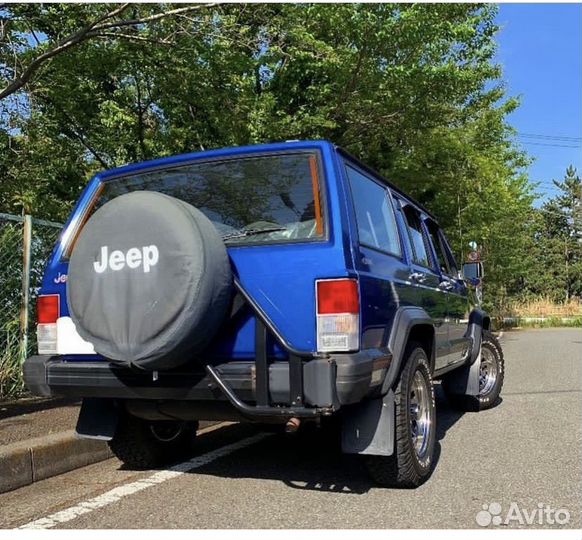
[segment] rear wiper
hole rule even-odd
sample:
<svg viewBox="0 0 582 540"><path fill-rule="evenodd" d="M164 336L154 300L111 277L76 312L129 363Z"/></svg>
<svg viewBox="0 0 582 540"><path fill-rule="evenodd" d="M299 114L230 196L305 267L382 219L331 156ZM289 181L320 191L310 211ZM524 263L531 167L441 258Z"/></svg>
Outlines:
<svg viewBox="0 0 582 540"><path fill-rule="evenodd" d="M285 231L288 229L284 227L271 227L273 228L249 229L240 231L222 236L222 240L227 240L236 238L240 238L266 233Z"/></svg>

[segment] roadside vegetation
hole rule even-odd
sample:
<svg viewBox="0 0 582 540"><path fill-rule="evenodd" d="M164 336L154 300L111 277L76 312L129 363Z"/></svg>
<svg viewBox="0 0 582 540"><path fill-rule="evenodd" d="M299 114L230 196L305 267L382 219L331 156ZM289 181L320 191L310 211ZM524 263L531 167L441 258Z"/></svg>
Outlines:
<svg viewBox="0 0 582 540"><path fill-rule="evenodd" d="M5 344L0 351L0 400L15 397L21 394L24 389L22 374L21 360L23 357L20 347L18 336L18 320L15 324L11 324L9 328L5 329L7 337Z"/></svg>
<svg viewBox="0 0 582 540"><path fill-rule="evenodd" d="M578 327L582 329L582 304L579 298L572 298L566 302L557 302L550 297L541 297L543 298L517 299L510 300L496 316L496 327L504 328L533 327L537 328L558 327Z"/></svg>
<svg viewBox="0 0 582 540"><path fill-rule="evenodd" d="M550 316L552 317L534 318L527 317L508 319L510 318L501 319L497 320L495 325L497 329L510 329L533 328L582 328L582 316L572 317L560 317Z"/></svg>
<svg viewBox="0 0 582 540"><path fill-rule="evenodd" d="M582 305L579 299L571 299L567 302L557 303L551 298L547 297L527 300L514 300L510 302L504 316L511 317L534 318L574 318L582 316Z"/></svg>
<svg viewBox="0 0 582 540"><path fill-rule="evenodd" d="M526 176L530 158L516 141L506 117L520 105L518 99L507 95L501 66L496 64L496 6L476 4L228 4L197 5L147 4L3 4L0 8L0 212L32 214L39 218L63 222L89 178L102 169L173 154L230 146L294 139L331 139L385 175L437 215L461 260L465 259L471 239L479 244L486 267L485 307L502 317L505 307L541 298L563 303L582 295L582 236L580 224L580 177L571 167L557 184L559 194L538 209L535 189Z"/></svg>

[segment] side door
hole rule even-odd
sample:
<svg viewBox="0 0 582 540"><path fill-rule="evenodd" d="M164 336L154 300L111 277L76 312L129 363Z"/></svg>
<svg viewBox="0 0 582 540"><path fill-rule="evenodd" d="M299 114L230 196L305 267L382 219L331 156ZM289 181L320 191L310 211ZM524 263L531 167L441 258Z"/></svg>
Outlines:
<svg viewBox="0 0 582 540"><path fill-rule="evenodd" d="M405 261L396 223L393 201L388 188L374 177L346 160L345 167L351 201L350 208L355 229L352 239L354 254L354 266L359 275L362 337L361 344L362 349L387 347L388 335L386 330L396 309L401 305L401 299L406 287L409 271Z"/></svg>
<svg viewBox="0 0 582 540"><path fill-rule="evenodd" d="M435 340L436 344L435 359L435 369L439 369L447 364L447 359L450 353L450 349L447 323L447 298L440 288L441 276L434 267L427 233L423 225L423 215L414 207L405 201L401 201L401 207L410 244L412 249L409 271L409 280L411 284L408 303L424 308L433 320L435 327Z"/></svg>
<svg viewBox="0 0 582 540"><path fill-rule="evenodd" d="M467 291L463 282L459 279L457 267L449 247L439 226L431 219L426 219L425 223L430 240L434 259L440 275L439 287L447 297L447 312L446 323L450 348L445 365L453 364L462 360L469 340L465 337L466 325L461 322L466 319L467 303Z"/></svg>

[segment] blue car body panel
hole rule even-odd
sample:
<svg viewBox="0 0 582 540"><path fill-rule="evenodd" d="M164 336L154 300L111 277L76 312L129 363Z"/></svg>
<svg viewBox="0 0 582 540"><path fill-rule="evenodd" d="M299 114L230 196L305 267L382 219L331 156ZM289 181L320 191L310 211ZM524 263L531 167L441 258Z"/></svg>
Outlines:
<svg viewBox="0 0 582 540"><path fill-rule="evenodd" d="M61 302L60 316L69 316L66 298L66 279L68 264L62 257L69 236L83 219L99 190L100 185L126 175L161 167L173 167L193 161L289 151L314 150L319 153L323 173L321 181L324 185L323 203L327 220L327 234L325 240L313 242L260 245L228 246L227 250L232 264L233 274L259 305L291 347L306 351L316 351L315 304L315 279L356 276L352 261L352 247L345 192L335 147L327 141L294 142L234 148L176 156L117 168L97 174L85 189L65 226L46 270L40 294L59 294ZM254 354L254 318L249 311L247 317L241 316L236 327L221 333L208 350L210 356L219 358L242 359L252 358ZM272 356L285 358L286 354L274 343L269 343Z"/></svg>
<svg viewBox="0 0 582 540"><path fill-rule="evenodd" d="M447 294L439 291L438 286L443 277L438 270L418 268L412 261L412 254L404 239L407 235L406 226L396 197L408 200L404 194L390 186L397 194L392 199L401 246L401 256L394 256L360 245L345 164L353 158L327 141L302 141L232 148L175 156L117 168L97 174L84 190L59 239L45 273L41 294L60 294L62 316L67 316L66 285L67 263L63 258L63 251L71 234L85 217L99 191L101 184L113 181L121 177L154 169L174 167L196 161L292 151L314 151L318 153L321 167L322 202L326 224L326 237L319 241L255 245L231 245L227 247L234 275L291 347L306 352L316 352L315 283L317 279L352 277L358 279L360 294L360 347L365 350L386 347L395 311L402 306L422 306L434 321L437 338L437 356L446 357L449 352L449 334L447 314ZM249 308L246 313L239 314L235 323L225 326L207 349L208 357L231 360L246 360L254 357L255 319ZM270 337L267 346L270 357L285 359L288 355ZM410 273L422 270L428 278L424 284L411 284ZM466 290L460 281L455 292L465 298ZM386 182L368 169L367 174L381 182ZM77 356L70 359L95 359L95 356ZM424 216L435 220L425 209L419 208ZM355 167L363 166L354 161Z"/></svg>

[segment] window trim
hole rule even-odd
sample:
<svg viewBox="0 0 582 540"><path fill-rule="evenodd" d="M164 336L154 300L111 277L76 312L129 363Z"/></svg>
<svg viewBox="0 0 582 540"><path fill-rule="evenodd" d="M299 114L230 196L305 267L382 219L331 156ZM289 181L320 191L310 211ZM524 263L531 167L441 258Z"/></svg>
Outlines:
<svg viewBox="0 0 582 540"><path fill-rule="evenodd" d="M422 213L412 204L401 200L400 202L402 210L404 223L406 227L406 231L408 235L412 250L412 258L411 263L419 267L435 272L435 268L433 266L433 259L431 251L432 249L430 245L426 243L431 241L427 236L427 232L424 228L424 221ZM421 232L428 259L428 266L417 260L416 248L410 232L410 227L407 220L406 211L407 206L408 207L417 214L421 228Z"/></svg>
<svg viewBox="0 0 582 540"><path fill-rule="evenodd" d="M425 219L425 224L430 237L430 224L436 229L436 235L442 252L445 257L445 261L446 272L443 272L439 267L439 273L453 280L458 280L459 278L458 274L459 270L456 261L442 229L432 218L429 217ZM453 272L451 266L451 257L457 270L457 273ZM436 259L435 263L438 267L438 262ZM435 249L433 245L433 250ZM432 238L431 243L432 245Z"/></svg>
<svg viewBox="0 0 582 540"><path fill-rule="evenodd" d="M442 229L439 227L438 229L439 233L439 237L440 237L444 252L447 257L448 261L449 272L450 272L450 266L451 260L455 265L456 270L458 275L449 274L449 277L454 277L455 279L459 279L459 275L460 269L449 243Z"/></svg>
<svg viewBox="0 0 582 540"><path fill-rule="evenodd" d="M409 232L403 206L404 200L397 193L396 195L392 194L395 205L395 210L399 216L400 221L398 224L403 253L406 253L406 263L410 265L415 264L414 259L415 254L414 251L414 247Z"/></svg>
<svg viewBox="0 0 582 540"><path fill-rule="evenodd" d="M441 229L435 221L428 217L424 221L427 230L428 236L431 246L431 250L433 257L434 266L439 274L449 277L454 277L451 273L449 261L441 239ZM431 226L435 228L436 236L441 251L445 257L444 264L446 271L443 272L439 264L438 254L431 235Z"/></svg>
<svg viewBox="0 0 582 540"><path fill-rule="evenodd" d="M347 186L349 190L351 207L356 227L356 232L358 240L358 245L395 258L401 261L404 261L404 251L396 216L396 211L392 194L389 188L383 183L377 180L366 171L344 157L343 165ZM381 188L384 192L386 202L391 211L393 224L393 228L396 234L397 243L400 249L400 253L396 253L384 248L372 245L361 240L357 217L353 190L348 171L350 168Z"/></svg>
<svg viewBox="0 0 582 540"><path fill-rule="evenodd" d="M63 239L66 235L66 238L62 246L59 262L68 262L80 234L92 214L91 210L94 208L105 187L105 182L100 178L87 204L80 211L77 218L73 220L63 232Z"/></svg>

